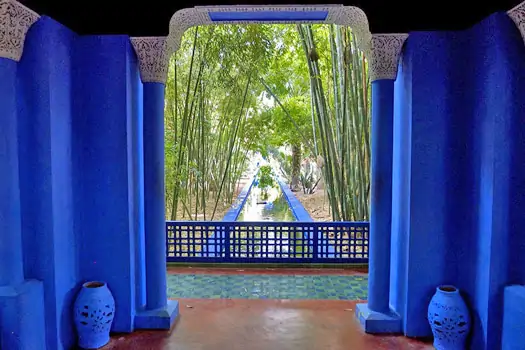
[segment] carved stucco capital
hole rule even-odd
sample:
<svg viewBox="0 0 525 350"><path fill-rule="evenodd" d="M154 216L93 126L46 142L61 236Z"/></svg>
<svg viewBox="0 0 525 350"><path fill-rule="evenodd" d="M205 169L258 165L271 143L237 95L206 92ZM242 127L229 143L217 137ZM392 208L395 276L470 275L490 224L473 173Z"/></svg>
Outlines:
<svg viewBox="0 0 525 350"><path fill-rule="evenodd" d="M139 66L142 82L147 82L166 83L169 58L167 47L167 37L134 37L130 39L139 61Z"/></svg>
<svg viewBox="0 0 525 350"><path fill-rule="evenodd" d="M268 5L260 6L240 5L238 6L205 6L183 9L176 12L171 19L168 40L168 51L170 54L176 52L180 46L181 40L184 33L187 29L196 26L216 24L251 24L255 23L268 24L297 23L328 23L348 26L352 28L356 36L359 47L367 53L370 44L371 36L368 20L366 14L359 7L336 5ZM284 21L280 20L276 21L262 21L246 20L213 22L210 17L209 12L256 12L258 11L270 11L274 12L293 11L299 11L303 12L314 11L326 11L328 14L326 19L317 21L306 20L302 21Z"/></svg>
<svg viewBox="0 0 525 350"><path fill-rule="evenodd" d="M0 57L10 59L18 62L21 58L23 51L26 34L29 29L40 17L38 14L14 0L0 0Z"/></svg>
<svg viewBox="0 0 525 350"><path fill-rule="evenodd" d="M386 79L395 80L397 76L398 63L404 41L408 38L408 34L374 34L371 41L370 64L370 75L371 81Z"/></svg>
<svg viewBox="0 0 525 350"><path fill-rule="evenodd" d="M523 2L507 12L507 14L514 22L519 30L524 41L525 43L525 1Z"/></svg>

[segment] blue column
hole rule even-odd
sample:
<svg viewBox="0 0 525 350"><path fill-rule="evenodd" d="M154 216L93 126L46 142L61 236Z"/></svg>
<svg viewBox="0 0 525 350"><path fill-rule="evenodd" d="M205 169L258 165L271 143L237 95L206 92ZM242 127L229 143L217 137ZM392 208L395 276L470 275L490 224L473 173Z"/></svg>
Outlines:
<svg viewBox="0 0 525 350"><path fill-rule="evenodd" d="M17 62L9 59L0 58L0 286L19 285L24 281L23 266L21 220L18 151L17 110L16 101L16 82Z"/></svg>
<svg viewBox="0 0 525 350"><path fill-rule="evenodd" d="M356 310L357 317L367 333L400 333L402 329L401 318L390 310L389 300L390 286L391 227L392 217L392 186L393 164L393 125L394 103L394 79L380 79L372 82L372 118L371 137L372 141L371 170L371 198L370 221L368 304L358 304Z"/></svg>
<svg viewBox="0 0 525 350"><path fill-rule="evenodd" d="M146 304L144 309L140 309L136 314L134 323L136 329L171 329L179 312L179 305L177 301L167 299L166 254L164 162L164 98L169 54L165 37L149 37L147 38L131 38L131 43L137 55L143 86L143 135L144 199L144 225L145 237L144 241L146 286Z"/></svg>
<svg viewBox="0 0 525 350"><path fill-rule="evenodd" d="M390 265L391 239L392 193L393 136L394 80L377 80L372 83L372 119L371 138L372 142L371 165L371 202L370 225L368 306L370 310L382 313L389 313Z"/></svg>
<svg viewBox="0 0 525 350"><path fill-rule="evenodd" d="M166 257L165 212L164 160L164 96L165 88L164 84L147 82L143 86L144 136L144 181L145 203L145 239L146 261L146 306L148 310L163 308L167 306Z"/></svg>

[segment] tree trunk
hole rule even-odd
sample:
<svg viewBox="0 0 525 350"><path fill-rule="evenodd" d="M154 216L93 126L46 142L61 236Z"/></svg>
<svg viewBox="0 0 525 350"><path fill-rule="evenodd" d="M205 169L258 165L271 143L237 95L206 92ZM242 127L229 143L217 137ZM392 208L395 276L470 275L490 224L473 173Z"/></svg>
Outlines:
<svg viewBox="0 0 525 350"><path fill-rule="evenodd" d="M294 144L292 147L292 177L291 190L295 192L300 190L300 182L299 175L300 177L301 155L301 148L300 144Z"/></svg>

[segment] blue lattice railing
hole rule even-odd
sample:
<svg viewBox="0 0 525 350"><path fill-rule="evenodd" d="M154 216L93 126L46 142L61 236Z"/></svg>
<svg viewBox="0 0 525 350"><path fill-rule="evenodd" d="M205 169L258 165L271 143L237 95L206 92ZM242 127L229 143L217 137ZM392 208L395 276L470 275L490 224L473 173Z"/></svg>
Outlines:
<svg viewBox="0 0 525 350"><path fill-rule="evenodd" d="M274 263L368 263L369 226L368 222L226 222L222 221L212 222L202 222L192 221L186 222L177 221L166 223L167 247L167 262L174 262Z"/></svg>

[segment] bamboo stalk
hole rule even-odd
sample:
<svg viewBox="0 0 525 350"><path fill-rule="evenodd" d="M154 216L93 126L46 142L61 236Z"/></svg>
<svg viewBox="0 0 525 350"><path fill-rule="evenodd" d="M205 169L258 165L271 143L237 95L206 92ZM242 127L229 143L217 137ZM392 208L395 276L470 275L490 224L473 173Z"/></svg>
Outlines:
<svg viewBox="0 0 525 350"><path fill-rule="evenodd" d="M298 25L297 29L307 60L310 77L313 112L316 118L313 127L315 138L319 138L319 151L324 158L323 175L326 185L326 191L332 214L333 220L363 220L368 218L368 202L369 162L368 142L369 138L368 97L365 93L368 88L367 70L363 68L362 54L358 50L351 30L337 26L330 26L327 31L315 34L312 25ZM325 72L321 71L318 54L316 59L312 59L312 52L316 51L316 40L328 40L330 55L326 65L332 67ZM328 89L323 89L324 80Z"/></svg>
<svg viewBox="0 0 525 350"><path fill-rule="evenodd" d="M227 159L226 168L218 193L213 212L211 218L212 221L215 215L218 203L219 198L223 188L226 177L227 171L228 171L231 160L231 151L233 148L233 142ZM240 123L243 114L242 114L245 104L249 86L251 81L251 76L249 76L247 81L246 86L244 93L243 100L240 111L238 120L233 139L234 140L237 135L238 127Z"/></svg>

